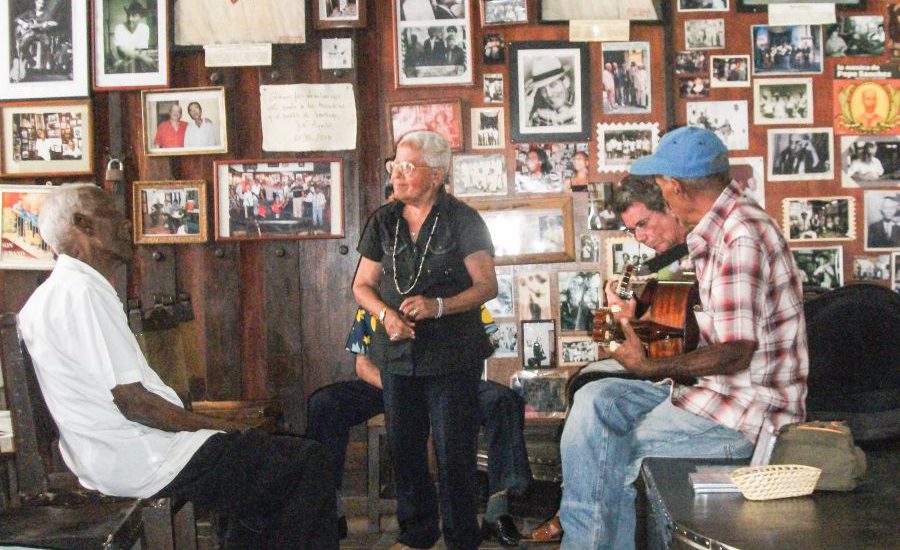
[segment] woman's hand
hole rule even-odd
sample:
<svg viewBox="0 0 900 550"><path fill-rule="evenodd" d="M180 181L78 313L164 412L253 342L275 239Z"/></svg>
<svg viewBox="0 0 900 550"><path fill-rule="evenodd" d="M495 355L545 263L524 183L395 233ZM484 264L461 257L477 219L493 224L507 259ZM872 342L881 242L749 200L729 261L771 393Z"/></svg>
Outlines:
<svg viewBox="0 0 900 550"><path fill-rule="evenodd" d="M404 299L399 308L401 314L408 320L414 323L415 321L437 317L438 303L436 298L428 298L420 295L416 295Z"/></svg>
<svg viewBox="0 0 900 550"><path fill-rule="evenodd" d="M384 318L384 323L385 329L391 341L398 341L408 339L415 339L415 334L414 329L415 323L405 318L402 313L391 309L387 309Z"/></svg>

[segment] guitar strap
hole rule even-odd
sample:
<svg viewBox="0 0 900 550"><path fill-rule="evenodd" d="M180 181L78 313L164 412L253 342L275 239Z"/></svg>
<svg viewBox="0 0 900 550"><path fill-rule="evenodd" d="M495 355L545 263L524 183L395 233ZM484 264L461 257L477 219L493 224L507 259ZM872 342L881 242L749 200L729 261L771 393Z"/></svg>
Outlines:
<svg viewBox="0 0 900 550"><path fill-rule="evenodd" d="M658 272L658 271L683 257L688 254L688 248L686 243L682 243L651 259L643 263L638 275L643 276Z"/></svg>

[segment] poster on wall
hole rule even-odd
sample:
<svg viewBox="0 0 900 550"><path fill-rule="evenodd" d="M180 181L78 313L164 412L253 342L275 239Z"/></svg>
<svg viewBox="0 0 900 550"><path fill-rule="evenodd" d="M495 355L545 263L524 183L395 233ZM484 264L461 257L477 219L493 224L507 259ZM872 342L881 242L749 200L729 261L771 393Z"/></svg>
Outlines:
<svg viewBox="0 0 900 550"><path fill-rule="evenodd" d="M47 196L54 188L49 186L17 185L0 185L0 269L51 270L55 264L52 251L39 234L39 216L42 205Z"/></svg>
<svg viewBox="0 0 900 550"><path fill-rule="evenodd" d="M883 80L833 80L834 116L834 134L900 134L900 79L887 79Z"/></svg>

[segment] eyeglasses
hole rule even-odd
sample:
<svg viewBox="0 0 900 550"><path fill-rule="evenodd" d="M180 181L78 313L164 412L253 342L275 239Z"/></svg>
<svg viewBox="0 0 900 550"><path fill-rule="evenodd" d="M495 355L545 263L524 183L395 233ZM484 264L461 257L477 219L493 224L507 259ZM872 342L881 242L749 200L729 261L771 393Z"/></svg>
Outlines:
<svg viewBox="0 0 900 550"><path fill-rule="evenodd" d="M641 231L646 230L646 227L656 212L651 212L644 218L635 224L633 228L626 228L622 231L631 237L635 237L638 232Z"/></svg>
<svg viewBox="0 0 900 550"><path fill-rule="evenodd" d="M406 161L401 161L397 162L393 161L388 161L385 166L387 173L392 175L395 169L399 171L403 176L408 176L412 174L415 169L429 169L432 167L424 166L417 166L410 162Z"/></svg>

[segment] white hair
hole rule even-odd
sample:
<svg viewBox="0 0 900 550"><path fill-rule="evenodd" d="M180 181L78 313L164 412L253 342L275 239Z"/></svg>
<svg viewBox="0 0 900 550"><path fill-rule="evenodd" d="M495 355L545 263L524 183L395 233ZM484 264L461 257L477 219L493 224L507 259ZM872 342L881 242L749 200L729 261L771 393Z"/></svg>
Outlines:
<svg viewBox="0 0 900 550"><path fill-rule="evenodd" d="M415 131L405 134L398 144L398 147L402 145L411 145L418 148L426 165L432 168L443 168L445 172L449 171L451 159L451 155L450 146L448 140L436 132L421 130L423 131Z"/></svg>
<svg viewBox="0 0 900 550"><path fill-rule="evenodd" d="M99 196L94 190L103 191L93 183L76 183L64 185L51 192L42 205L39 215L39 232L44 241L59 254L68 252L67 247L73 228L74 214L81 212L93 212L97 206Z"/></svg>

